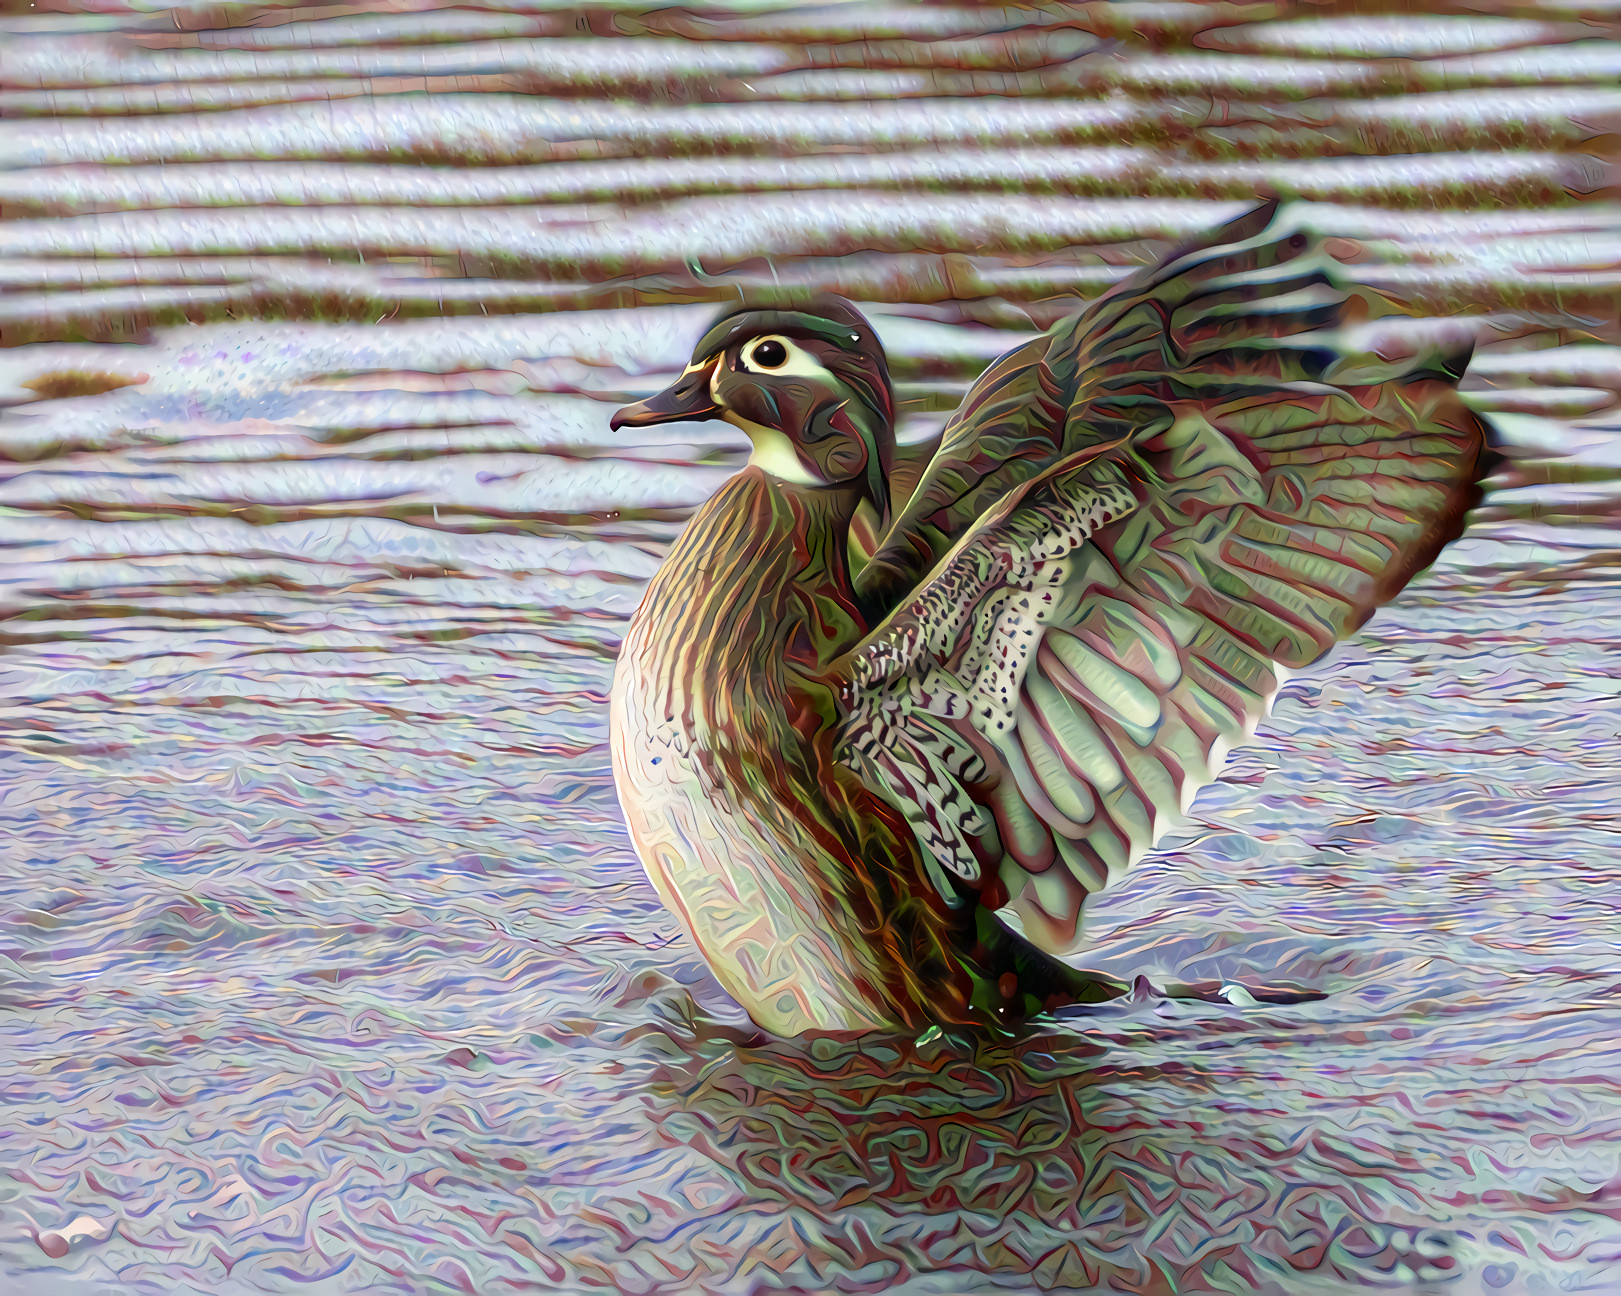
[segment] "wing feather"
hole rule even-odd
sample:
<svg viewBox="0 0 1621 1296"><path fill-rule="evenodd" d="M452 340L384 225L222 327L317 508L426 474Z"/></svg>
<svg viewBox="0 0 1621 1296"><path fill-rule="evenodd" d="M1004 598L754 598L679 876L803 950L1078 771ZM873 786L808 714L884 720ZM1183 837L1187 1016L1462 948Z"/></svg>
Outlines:
<svg viewBox="0 0 1621 1296"><path fill-rule="evenodd" d="M1453 390L1466 356L1368 357L1341 326L1356 299L1320 246L1262 209L1147 271L991 367L971 391L861 581L867 600L890 608L869 637L833 666L843 703L838 753L907 817L950 901L1010 907L1025 937L1053 955L1073 952L1084 897L1120 875L1220 772L1227 751L1252 735L1289 670L1313 661L1360 624L1459 532L1489 462L1484 429Z"/></svg>

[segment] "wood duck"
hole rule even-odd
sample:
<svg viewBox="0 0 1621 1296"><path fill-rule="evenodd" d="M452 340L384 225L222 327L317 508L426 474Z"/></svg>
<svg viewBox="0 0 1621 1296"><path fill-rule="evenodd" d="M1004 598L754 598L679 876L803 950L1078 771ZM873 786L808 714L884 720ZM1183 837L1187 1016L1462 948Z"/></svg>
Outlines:
<svg viewBox="0 0 1621 1296"><path fill-rule="evenodd" d="M737 308L714 322L671 388L615 414L614 427L721 418L748 433L753 455L686 526L630 623L616 670L611 721L614 776L631 837L652 881L726 988L762 1029L784 1036L1012 1025L1042 1010L1115 992L1075 970L1083 902L1148 850L1263 716L1287 669L1308 665L1368 618L1461 531L1491 460L1484 428L1455 395L1467 351L1387 358L1360 354L1345 323L1380 300L1346 284L1317 238L1294 230L1270 203L1140 273L989 367L934 444L909 460L895 449L895 403L884 352L872 327L849 303L821 297L790 308Z"/></svg>

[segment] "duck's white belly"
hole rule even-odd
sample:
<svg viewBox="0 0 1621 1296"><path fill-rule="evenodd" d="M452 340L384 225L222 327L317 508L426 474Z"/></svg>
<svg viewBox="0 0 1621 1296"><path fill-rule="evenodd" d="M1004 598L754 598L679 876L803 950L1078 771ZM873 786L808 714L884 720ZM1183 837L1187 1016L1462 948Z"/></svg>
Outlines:
<svg viewBox="0 0 1621 1296"><path fill-rule="evenodd" d="M610 718L613 768L619 799L637 853L666 906L681 920L723 986L763 1029L782 1035L891 1029L898 1024L871 990L883 984L876 954L864 945L849 914L829 913L826 897L813 880L817 869L831 866L812 838L782 839L789 815L766 823L727 788L713 785L693 759L689 737L649 706L634 632L616 671Z"/></svg>

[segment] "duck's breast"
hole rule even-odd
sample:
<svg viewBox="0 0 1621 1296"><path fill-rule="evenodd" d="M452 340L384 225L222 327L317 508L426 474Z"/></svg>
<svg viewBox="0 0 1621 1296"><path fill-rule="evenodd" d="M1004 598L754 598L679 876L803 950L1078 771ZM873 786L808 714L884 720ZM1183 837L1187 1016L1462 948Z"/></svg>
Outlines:
<svg viewBox="0 0 1621 1296"><path fill-rule="evenodd" d="M682 720L667 715L658 691L657 647L632 628L616 672L611 707L613 767L619 798L636 851L666 906L679 918L723 986L761 1027L779 1035L882 1030L898 1024L879 987L884 984L878 956L840 899L840 868L803 824L798 807L776 803L763 763L781 759L784 736L793 734L785 713L770 699L756 693L747 730L727 736L732 749L722 752Z"/></svg>

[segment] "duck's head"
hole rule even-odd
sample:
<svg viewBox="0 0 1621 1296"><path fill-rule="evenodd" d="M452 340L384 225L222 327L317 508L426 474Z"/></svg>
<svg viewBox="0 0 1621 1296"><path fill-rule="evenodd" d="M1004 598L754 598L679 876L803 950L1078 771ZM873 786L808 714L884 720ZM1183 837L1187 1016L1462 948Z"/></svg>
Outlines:
<svg viewBox="0 0 1621 1296"><path fill-rule="evenodd" d="M720 316L700 339L681 378L661 393L617 411L610 424L613 428L721 418L746 432L754 446L749 463L780 479L800 486L857 487L881 519L888 519L888 477L894 454L894 399L884 351L870 323L843 299L821 296L787 308L739 307Z"/></svg>

